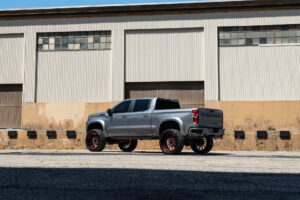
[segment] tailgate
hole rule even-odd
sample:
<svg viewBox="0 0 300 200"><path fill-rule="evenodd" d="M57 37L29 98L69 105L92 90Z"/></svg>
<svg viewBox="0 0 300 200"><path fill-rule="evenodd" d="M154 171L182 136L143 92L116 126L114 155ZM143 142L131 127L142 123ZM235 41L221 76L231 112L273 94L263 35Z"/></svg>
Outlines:
<svg viewBox="0 0 300 200"><path fill-rule="evenodd" d="M203 108L199 108L199 124L201 127L216 128L223 128L223 113L221 110L213 109Z"/></svg>

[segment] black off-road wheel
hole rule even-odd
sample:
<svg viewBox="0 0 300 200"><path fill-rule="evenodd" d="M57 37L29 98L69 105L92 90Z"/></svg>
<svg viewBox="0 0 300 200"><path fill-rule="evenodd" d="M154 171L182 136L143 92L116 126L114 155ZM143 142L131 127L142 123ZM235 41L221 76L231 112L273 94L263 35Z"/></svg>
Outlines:
<svg viewBox="0 0 300 200"><path fill-rule="evenodd" d="M103 133L100 129L93 129L89 131L88 132L86 138L86 146L89 151L94 152L98 152L102 151L105 147L106 143L106 141L105 137Z"/></svg>
<svg viewBox="0 0 300 200"><path fill-rule="evenodd" d="M198 139L193 141L193 143L191 145L192 150L196 153L199 154L205 154L212 150L213 144L213 138L211 137L202 137Z"/></svg>
<svg viewBox="0 0 300 200"><path fill-rule="evenodd" d="M162 152L166 154L171 154L175 155L176 154L180 154L184 146L184 138L177 129L167 129L160 135L160 139L159 141Z"/></svg>
<svg viewBox="0 0 300 200"><path fill-rule="evenodd" d="M132 152L137 146L137 140L135 139L129 139L131 140L127 140L123 142L120 142L118 145L121 150L125 152Z"/></svg>

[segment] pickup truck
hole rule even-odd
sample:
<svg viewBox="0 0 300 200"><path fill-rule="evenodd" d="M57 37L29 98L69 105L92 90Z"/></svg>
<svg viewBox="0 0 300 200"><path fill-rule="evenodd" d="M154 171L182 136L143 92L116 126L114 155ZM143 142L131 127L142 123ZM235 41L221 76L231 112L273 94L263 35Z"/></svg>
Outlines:
<svg viewBox="0 0 300 200"><path fill-rule="evenodd" d="M118 144L121 151L130 152L136 148L138 140L155 139L159 139L159 144L163 153L168 154L179 154L185 145L190 145L194 153L203 154L207 153L213 148L213 137L221 137L224 135L223 122L223 112L220 110L204 108L200 108L180 109L180 105L177 100L173 100L154 97L156 98L148 98L126 99L105 112L89 115L86 125L86 146L88 150L95 152L104 150L106 144Z"/></svg>

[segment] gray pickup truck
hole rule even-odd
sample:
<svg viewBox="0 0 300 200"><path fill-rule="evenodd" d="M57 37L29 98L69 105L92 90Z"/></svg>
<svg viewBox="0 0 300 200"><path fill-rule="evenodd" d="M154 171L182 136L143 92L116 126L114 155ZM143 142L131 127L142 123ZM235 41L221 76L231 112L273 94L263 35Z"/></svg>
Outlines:
<svg viewBox="0 0 300 200"><path fill-rule="evenodd" d="M180 105L178 101L174 100L159 98L140 98L136 99L128 99L123 101L105 112L90 115L86 124L87 131L86 140L86 145L89 151L102 151L106 144L118 144L121 150L128 152L133 151L137 145L137 140L155 139L159 139L160 147L163 153L170 154L179 154L185 145L190 145L194 152L201 154L209 153L213 146L213 137L220 137L224 135L223 122L223 113L221 110L202 108L180 109Z"/></svg>

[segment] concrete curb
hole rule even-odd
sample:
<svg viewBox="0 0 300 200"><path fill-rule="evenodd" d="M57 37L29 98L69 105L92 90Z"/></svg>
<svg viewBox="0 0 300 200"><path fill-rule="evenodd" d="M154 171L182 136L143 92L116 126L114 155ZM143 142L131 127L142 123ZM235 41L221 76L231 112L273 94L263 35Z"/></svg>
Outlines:
<svg viewBox="0 0 300 200"><path fill-rule="evenodd" d="M226 131L224 136L221 138L215 139L213 150L225 150L229 151L233 150L242 151L249 151L253 150L258 151L300 151L300 131L269 131L260 130L256 131ZM79 130L37 130L33 131L19 130L12 130L0 130L0 149L59 149L63 150L68 149L86 149L85 144L85 131ZM140 140L138 145L137 150L160 150L158 140ZM118 149L117 145L107 145L106 149ZM185 149L190 149L189 147L185 147Z"/></svg>

